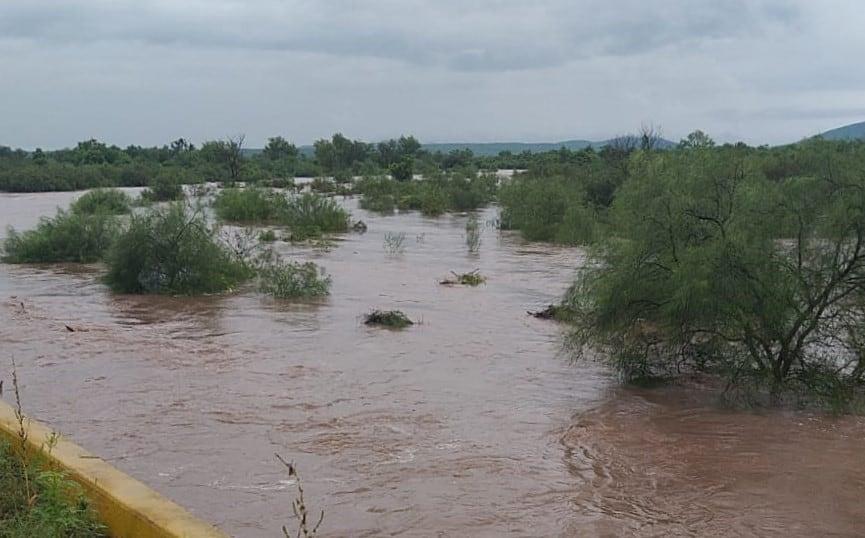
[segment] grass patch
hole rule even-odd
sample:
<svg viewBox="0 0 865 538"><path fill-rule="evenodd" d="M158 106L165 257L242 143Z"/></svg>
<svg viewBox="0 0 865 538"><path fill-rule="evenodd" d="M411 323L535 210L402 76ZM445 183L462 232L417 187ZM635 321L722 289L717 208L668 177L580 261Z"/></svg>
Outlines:
<svg viewBox="0 0 865 538"><path fill-rule="evenodd" d="M72 480L63 472L51 468L47 459L58 438L55 434L46 439L40 451L29 450L29 419L23 415L17 375L13 361L12 380L16 403L15 412L18 425L17 436L13 444L5 440L0 441L0 536L8 538L90 538L107 536L105 528L98 520L80 485Z"/></svg>
<svg viewBox="0 0 865 538"><path fill-rule="evenodd" d="M402 312L397 310L386 311L378 310L374 310L364 316L364 324L400 329L413 325L415 323Z"/></svg>
<svg viewBox="0 0 865 538"><path fill-rule="evenodd" d="M191 295L227 291L252 276L252 269L247 263L218 239L216 230L208 225L200 210L189 212L182 203L175 203L166 208L153 209L142 215L133 215L128 227L118 238L106 256L108 271L105 280L114 291L125 293L149 293Z"/></svg>
<svg viewBox="0 0 865 538"><path fill-rule="evenodd" d="M131 211L132 201L130 197L125 193L116 189L96 189L86 193L76 200L70 207L71 212L82 215L89 215L100 213L115 215L127 214Z"/></svg>
<svg viewBox="0 0 865 538"><path fill-rule="evenodd" d="M94 214L81 214L59 210L54 218L42 218L36 228L20 233L10 227L4 245L3 261L7 263L54 263L67 262L90 263L101 259L118 234L118 225L115 219L109 215L101 212Z"/></svg>

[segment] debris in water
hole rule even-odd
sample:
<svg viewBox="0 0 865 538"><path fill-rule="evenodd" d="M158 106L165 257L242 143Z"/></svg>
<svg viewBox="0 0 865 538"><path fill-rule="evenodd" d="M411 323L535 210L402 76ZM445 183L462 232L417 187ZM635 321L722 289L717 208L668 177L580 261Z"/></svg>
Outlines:
<svg viewBox="0 0 865 538"><path fill-rule="evenodd" d="M477 286L486 282L486 277L480 274L478 269L467 273L459 274L455 272L451 271L454 276L454 279L446 279L439 282L440 285L446 285L450 286L457 285Z"/></svg>
<svg viewBox="0 0 865 538"><path fill-rule="evenodd" d="M536 311L527 311L527 314L539 319L543 319L561 321L567 321L573 319L575 313L573 309L567 306L563 305L550 304L544 309Z"/></svg>
<svg viewBox="0 0 865 538"><path fill-rule="evenodd" d="M374 310L364 316L364 323L367 325L376 325L394 328L403 328L415 324L403 312L396 310L388 311Z"/></svg>

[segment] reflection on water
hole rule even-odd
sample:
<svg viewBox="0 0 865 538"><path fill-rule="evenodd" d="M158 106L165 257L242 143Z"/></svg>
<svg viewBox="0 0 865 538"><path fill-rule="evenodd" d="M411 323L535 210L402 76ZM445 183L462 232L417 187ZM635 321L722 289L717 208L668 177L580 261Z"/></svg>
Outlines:
<svg viewBox="0 0 865 538"><path fill-rule="evenodd" d="M355 216L368 222L369 233L348 235L329 252L278 244L284 256L322 263L334 277L331 297L314 303L285 303L259 296L251 287L234 295L197 298L113 296L98 282L99 266L0 267L0 346L20 364L27 410L237 537L277 536L288 515L291 487L272 455L276 451L299 463L311 505L326 509L326 535L480 536L729 534L860 535L865 443L860 421L795 414L751 414L720 411L702 398L673 390L641 392L617 389L603 367L571 364L560 356L557 325L526 316L525 311L551 302L565 289L584 256L580 250L526 244L486 228L479 255L466 252L463 215L429 219L417 214L378 216L359 210L354 200L345 201ZM0 226L28 227L72 198L68 193L0 196ZM399 308L422 324L397 332L365 327L359 317L371 308ZM489 283L476 289L437 285L450 271L481 270ZM407 239L403 255L385 254L384 233L405 232ZM490 209L480 221L495 218Z"/></svg>

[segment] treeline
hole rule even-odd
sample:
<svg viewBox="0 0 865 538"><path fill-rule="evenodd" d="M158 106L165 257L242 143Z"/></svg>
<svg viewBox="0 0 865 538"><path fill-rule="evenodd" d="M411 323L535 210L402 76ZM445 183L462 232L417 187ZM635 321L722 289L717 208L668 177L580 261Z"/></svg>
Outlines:
<svg viewBox="0 0 865 538"><path fill-rule="evenodd" d="M454 151L447 155L422 151L420 142L410 135L373 144L349 139L339 133L330 138L315 141L313 155L308 156L282 137L271 137L262 151L245 149L243 136L205 142L199 147L182 138L161 147L143 147L133 145L123 148L92 139L80 142L73 148L51 151L36 150L31 152L0 146L0 191L19 192L59 191L103 187L147 186L158 180L189 184L213 181L226 183L271 181L278 184L294 177L332 176L338 181L347 181L356 176L389 175L398 180L409 180L415 175L471 167L477 163L470 151Z"/></svg>
<svg viewBox="0 0 865 538"><path fill-rule="evenodd" d="M828 141L813 139L796 144L778 147L752 147L741 143L717 145L704 133L696 131L669 150L644 149L638 144L609 145L599 150L591 148L577 151L563 150L534 155L524 165L526 170L503 184L498 195L501 211L502 228L519 230L527 239L575 245L590 244L612 232L608 212L625 187L632 181L643 178L647 172L643 164L648 156L658 167L681 161L689 162L694 170L681 172L683 182L689 173L695 173L712 162L734 163L738 170L759 182L774 184L794 181L798 178L821 177L832 172L832 164L842 157L865 171L865 141Z"/></svg>

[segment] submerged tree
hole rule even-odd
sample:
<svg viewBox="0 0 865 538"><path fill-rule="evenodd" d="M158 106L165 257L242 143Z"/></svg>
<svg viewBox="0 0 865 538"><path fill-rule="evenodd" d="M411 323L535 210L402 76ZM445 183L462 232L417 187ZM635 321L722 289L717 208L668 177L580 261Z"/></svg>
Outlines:
<svg viewBox="0 0 865 538"><path fill-rule="evenodd" d="M595 252L595 263L586 268L568 295L568 302L579 314L574 341L581 350L601 350L617 364L628 380L674 375L685 370L711 370L725 374L731 388L746 380L767 382L776 397L794 384L833 394L863 383L865 339L865 179L848 154L829 149L814 152L823 169L813 176L768 183L749 162L731 153L701 150L671 154L639 154L631 161L633 177L618 196L611 211L612 235Z"/></svg>

